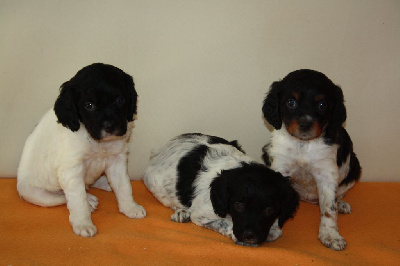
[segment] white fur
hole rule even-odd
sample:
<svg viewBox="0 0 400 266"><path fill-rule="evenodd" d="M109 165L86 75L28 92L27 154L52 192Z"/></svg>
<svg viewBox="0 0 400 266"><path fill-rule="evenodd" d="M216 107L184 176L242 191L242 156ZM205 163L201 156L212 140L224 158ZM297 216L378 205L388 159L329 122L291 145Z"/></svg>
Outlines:
<svg viewBox="0 0 400 266"><path fill-rule="evenodd" d="M355 182L351 182L347 185L339 188L339 184L347 175L349 171L349 164L350 158L339 168L336 162L338 146L325 144L322 137L306 141L300 140L290 135L283 124L281 130L273 130L271 138L271 142L268 153L272 161L271 168L279 172L285 176L290 176L293 182L293 186L299 194L301 199L313 203L319 203L321 215L321 219L319 233L319 238L323 244L336 250L342 250L346 245L344 238L338 233L337 220L337 212L344 213L350 213L351 209L349 204L340 200Z"/></svg>
<svg viewBox="0 0 400 266"><path fill-rule="evenodd" d="M140 218L145 217L146 213L143 207L139 205L133 200L131 184L127 172L127 147L133 122L129 122L127 133L121 137L113 137L106 140L97 141L92 138L82 123L78 131L74 132L58 123L57 118L53 110L49 110L42 118L39 123L26 141L18 170L17 181L17 189L21 197L30 202L37 205L47 207L59 205L66 203L70 213L69 219L75 233L84 236L93 236L98 232L91 220L91 211L97 208L97 199L93 195L87 194L85 188L94 183L104 173L107 177L109 183L116 196L120 212L131 218ZM97 187L111 190L101 179Z"/></svg>

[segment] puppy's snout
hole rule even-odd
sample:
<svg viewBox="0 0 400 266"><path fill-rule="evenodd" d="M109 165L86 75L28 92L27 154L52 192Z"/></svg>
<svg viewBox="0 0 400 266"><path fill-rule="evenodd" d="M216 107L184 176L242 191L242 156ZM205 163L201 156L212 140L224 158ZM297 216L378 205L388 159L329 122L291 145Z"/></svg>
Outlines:
<svg viewBox="0 0 400 266"><path fill-rule="evenodd" d="M299 126L302 131L307 131L311 129L309 128L311 128L313 124L313 120L311 116L307 115L305 116L300 117L299 121L298 119Z"/></svg>
<svg viewBox="0 0 400 266"><path fill-rule="evenodd" d="M257 242L257 237L255 233L251 230L248 230L248 229L243 232L243 242L251 244L256 244Z"/></svg>
<svg viewBox="0 0 400 266"><path fill-rule="evenodd" d="M110 121L106 121L104 122L103 123L103 127L106 132L111 133L116 129L116 124L114 122Z"/></svg>

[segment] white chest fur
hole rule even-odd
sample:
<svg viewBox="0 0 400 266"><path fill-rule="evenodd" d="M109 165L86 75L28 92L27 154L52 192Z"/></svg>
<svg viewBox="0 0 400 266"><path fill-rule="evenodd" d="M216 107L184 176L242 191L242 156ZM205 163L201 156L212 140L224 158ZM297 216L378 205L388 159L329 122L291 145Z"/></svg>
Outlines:
<svg viewBox="0 0 400 266"><path fill-rule="evenodd" d="M87 151L83 159L83 161L85 168L85 184L91 184L104 173L108 165L110 165L115 161L121 159L121 156L126 156L127 146L126 140L116 140L104 142L94 142L94 141L90 143L91 147Z"/></svg>
<svg viewBox="0 0 400 266"><path fill-rule="evenodd" d="M325 179L334 180L339 183L339 170L336 163L337 149L337 145L329 145L325 144L322 138L308 141L299 140L290 135L283 126L283 129L272 131L271 144L269 151L270 158L273 158L271 167L272 169L292 178L294 187L299 193L302 199L308 201L315 203L318 201L318 194L317 183L323 183Z"/></svg>

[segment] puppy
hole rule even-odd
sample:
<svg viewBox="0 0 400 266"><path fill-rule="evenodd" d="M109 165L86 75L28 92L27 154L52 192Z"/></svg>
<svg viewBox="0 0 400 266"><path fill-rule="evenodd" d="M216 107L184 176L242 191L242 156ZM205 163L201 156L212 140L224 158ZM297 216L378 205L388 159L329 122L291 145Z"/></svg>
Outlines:
<svg viewBox="0 0 400 266"><path fill-rule="evenodd" d="M94 235L98 232L91 219L91 212L97 207L98 202L96 197L87 193L85 189L99 179L95 186L101 188L114 191L118 202L120 212L131 218L140 218L145 217L146 213L143 207L133 201L131 184L127 172L127 158L128 144L137 108L137 95L132 77L114 66L97 63L83 68L70 80L62 84L60 94L54 105L54 110L49 110L42 118L34 130L26 140L18 170L17 179L17 190L23 199L37 205L47 207L59 205L66 203L70 213L69 220L75 233L86 237ZM107 178L98 179L104 174Z"/></svg>
<svg viewBox="0 0 400 266"><path fill-rule="evenodd" d="M293 184L301 199L315 204L319 203L321 216L319 231L319 238L324 245L335 250L343 250L346 245L344 238L339 234L337 224L337 213L351 213L351 206L341 199L360 177L361 169L359 162L353 150L353 144L348 134L342 125L346 119L346 110L342 90L323 74L319 72L305 69L295 71L287 75L283 80L273 83L267 96L264 101L262 110L265 118L275 129L272 133L270 144L264 147L263 159L272 169L292 178Z"/></svg>
<svg viewBox="0 0 400 266"><path fill-rule="evenodd" d="M236 141L230 142L222 138L195 133L181 135L173 139L165 146L152 156L149 166L144 171L143 179L147 187L162 204L175 210L170 220L177 222L186 222L191 221L197 225L216 231L232 239L236 244L248 246L256 246L265 241L273 241L280 237L281 230L276 230L282 227L286 220L293 216L298 206L299 200L298 195L290 185L289 180L281 175L256 162L246 155Z"/></svg>

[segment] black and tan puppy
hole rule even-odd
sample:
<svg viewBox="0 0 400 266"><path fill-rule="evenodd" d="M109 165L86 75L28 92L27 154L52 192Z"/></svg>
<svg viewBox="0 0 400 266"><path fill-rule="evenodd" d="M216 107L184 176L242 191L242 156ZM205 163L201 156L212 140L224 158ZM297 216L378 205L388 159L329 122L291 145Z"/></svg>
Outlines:
<svg viewBox="0 0 400 266"><path fill-rule="evenodd" d="M350 213L351 209L349 204L341 200L348 191L360 177L361 169L359 162L353 150L353 144L347 132L342 125L346 119L346 110L342 90L323 74L317 71L304 69L291 72L282 80L273 83L263 105L263 112L265 119L276 129L272 132L270 144L264 146L264 160L272 169L292 178L293 186L300 195L300 199L320 205L321 217L319 232L319 238L324 245L335 250L343 250L346 245L344 238L339 234L337 224L337 213Z"/></svg>

